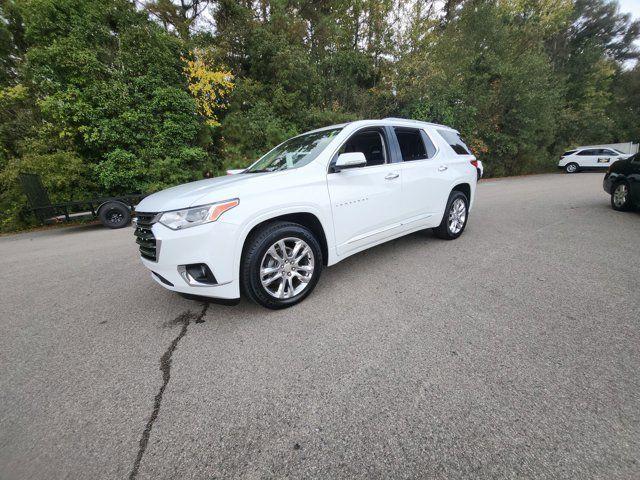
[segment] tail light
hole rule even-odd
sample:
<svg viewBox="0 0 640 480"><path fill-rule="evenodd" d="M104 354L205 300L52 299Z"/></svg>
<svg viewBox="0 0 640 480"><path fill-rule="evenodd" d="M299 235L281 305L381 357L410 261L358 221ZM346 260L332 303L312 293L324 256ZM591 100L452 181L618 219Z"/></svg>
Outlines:
<svg viewBox="0 0 640 480"><path fill-rule="evenodd" d="M476 160L471 160L470 162L474 167L478 168L478 161Z"/></svg>

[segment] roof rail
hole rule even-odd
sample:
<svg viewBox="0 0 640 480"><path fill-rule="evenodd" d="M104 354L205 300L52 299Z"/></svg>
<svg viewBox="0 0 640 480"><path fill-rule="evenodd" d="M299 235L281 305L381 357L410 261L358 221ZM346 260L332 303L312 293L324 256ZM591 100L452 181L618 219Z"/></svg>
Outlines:
<svg viewBox="0 0 640 480"><path fill-rule="evenodd" d="M383 120L390 121L400 121L418 123L432 126L445 128L447 129L454 130L453 128L445 125L425 121L410 119L395 117L388 117L383 119Z"/></svg>

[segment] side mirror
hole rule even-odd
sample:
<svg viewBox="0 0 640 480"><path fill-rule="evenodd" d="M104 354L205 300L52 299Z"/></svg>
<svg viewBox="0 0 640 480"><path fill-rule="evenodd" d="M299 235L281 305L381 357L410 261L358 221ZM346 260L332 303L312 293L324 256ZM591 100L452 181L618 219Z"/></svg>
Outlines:
<svg viewBox="0 0 640 480"><path fill-rule="evenodd" d="M367 161L364 153L360 152L350 152L348 153L344 153L339 155L336 161L334 168L336 172L340 171L344 169L354 168L366 166Z"/></svg>

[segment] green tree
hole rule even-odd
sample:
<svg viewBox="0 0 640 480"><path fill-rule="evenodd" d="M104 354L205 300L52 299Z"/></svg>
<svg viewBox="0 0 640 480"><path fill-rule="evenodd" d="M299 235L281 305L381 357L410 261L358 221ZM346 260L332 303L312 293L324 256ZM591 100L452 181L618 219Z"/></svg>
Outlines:
<svg viewBox="0 0 640 480"><path fill-rule="evenodd" d="M640 35L640 24L620 12L616 0L457 0L437 1L363 0L105 0L3 0L0 4L0 216L3 230L25 223L25 202L15 180L21 169L40 173L53 198L62 200L90 195L154 190L236 166L244 166L286 138L312 128L359 118L409 116L448 124L459 128L492 176L551 170L560 150L579 144L639 139L640 73L628 65L639 57L634 43Z"/></svg>
<svg viewBox="0 0 640 480"><path fill-rule="evenodd" d="M116 194L134 191L151 191L199 177L210 162L207 158L206 125L196 109L196 103L188 91L181 58L186 53L181 39L168 34L126 0L93 1L89 0L24 0L15 3L24 32L23 61L17 68L18 81L24 98L14 92L13 96L5 94L2 107L10 114L19 100L37 121L26 138L4 143L10 154L19 158L32 158L29 168L34 169L33 159L66 154L81 159L84 173L93 190L102 194ZM1 201L4 205L18 201L4 191ZM45 177L56 173L41 171Z"/></svg>
<svg viewBox="0 0 640 480"><path fill-rule="evenodd" d="M622 74L623 63L638 58L638 52L633 41L638 38L640 30L640 21L631 22L630 15L619 13L618 1L598 0L575 0L566 28L549 37L547 44L555 69L563 79L566 90L564 97L564 107L561 112L557 142L561 148L587 143L605 143L612 140L617 134L612 113L615 109L612 89L616 78Z"/></svg>
<svg viewBox="0 0 640 480"><path fill-rule="evenodd" d="M633 69L621 72L614 78L613 85L613 110L612 114L615 124L614 134L612 138L613 142L625 142L632 141L637 143L640 142L640 66L636 65Z"/></svg>
<svg viewBox="0 0 640 480"><path fill-rule="evenodd" d="M455 20L450 20L438 37L438 41L428 52L429 61L421 63L414 74L422 77L417 90L409 88L409 99L405 108L409 115L426 120L441 122L458 128L468 140L473 150L485 164L489 175L503 175L536 171L547 158L546 148L552 143L556 126L555 122L561 91L537 32L521 28L520 21L523 12L512 4L483 2L467 2L457 13Z"/></svg>

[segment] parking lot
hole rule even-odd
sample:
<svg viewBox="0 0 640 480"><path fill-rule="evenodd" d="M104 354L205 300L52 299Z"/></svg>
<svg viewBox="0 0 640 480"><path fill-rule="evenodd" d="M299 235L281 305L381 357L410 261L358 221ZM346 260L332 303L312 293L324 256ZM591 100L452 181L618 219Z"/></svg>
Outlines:
<svg viewBox="0 0 640 480"><path fill-rule="evenodd" d="M413 234L354 256L324 272L316 291L300 305L281 311L269 311L244 301L236 306L198 303L160 288L140 264L131 229L109 230L95 226L52 229L0 238L0 477L4 479L65 478L324 478L639 478L640 464L640 214L614 212L601 186L602 173L558 174L483 181L465 235L448 243L428 233Z"/></svg>

